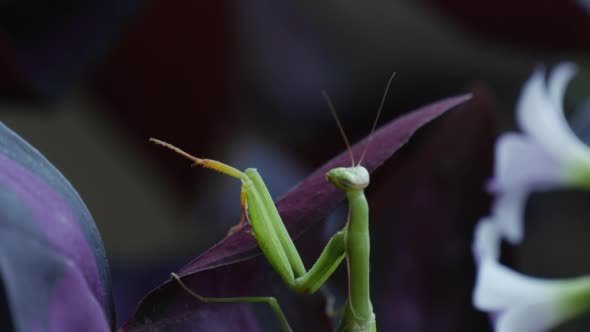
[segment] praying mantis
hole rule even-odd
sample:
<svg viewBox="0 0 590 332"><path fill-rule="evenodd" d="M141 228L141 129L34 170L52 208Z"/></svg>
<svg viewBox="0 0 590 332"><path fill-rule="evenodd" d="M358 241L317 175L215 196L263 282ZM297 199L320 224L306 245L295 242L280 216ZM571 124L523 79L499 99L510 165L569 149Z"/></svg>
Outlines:
<svg viewBox="0 0 590 332"><path fill-rule="evenodd" d="M344 227L333 235L315 263L307 270L280 216L268 190L258 171L252 167L242 171L215 160L197 158L170 144L153 138L149 141L170 149L192 161L194 165L211 169L240 180L242 184L241 191L241 205L243 213L239 226L247 220L251 226L253 235L267 260L288 287L297 293L312 294L320 288L346 257L348 272L348 295L338 329L339 332L377 332L376 319L370 297L370 245L368 204L364 192L370 181L369 173L361 164L380 115L394 72L389 79L367 143L356 165L350 145L330 100L325 91L323 94L349 151L352 165L348 167L338 167L326 172L327 181L346 194L349 208L348 219ZM245 303L267 303L277 317L284 332L292 330L276 299L272 297L245 297L211 298L202 296L188 288L176 274L172 273L171 277L187 292L202 302Z"/></svg>

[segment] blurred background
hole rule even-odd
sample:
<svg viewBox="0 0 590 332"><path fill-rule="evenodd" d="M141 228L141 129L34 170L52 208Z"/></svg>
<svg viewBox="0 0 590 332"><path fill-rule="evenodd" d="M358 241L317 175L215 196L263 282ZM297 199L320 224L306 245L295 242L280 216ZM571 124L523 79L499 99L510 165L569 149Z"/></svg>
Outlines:
<svg viewBox="0 0 590 332"><path fill-rule="evenodd" d="M84 198L101 232L111 267L119 323L127 320L141 296L187 262L224 237L229 227L239 222L239 182L206 170L189 168L189 162L148 142L149 136L165 140L199 156L220 160L240 168L258 167L274 197L278 197L345 146L320 94L325 89L330 95L352 142L368 134L389 75L395 73L380 123L430 102L476 89L487 91L494 101L498 132L515 129L513 110L522 85L536 65L550 66L564 60L577 62L581 71L568 90L565 107L579 136L590 140L590 7L588 1L510 0L483 1L447 0L395 1L311 1L267 0L249 1L127 0L79 1L59 0L51 1L0 1L0 120L24 137L59 168ZM535 195L528 206L526 243L515 249L515 267L530 274L547 277L565 277L590 273L587 241L590 235L588 194L567 191ZM589 324L580 319L564 326L560 331L587 331Z"/></svg>

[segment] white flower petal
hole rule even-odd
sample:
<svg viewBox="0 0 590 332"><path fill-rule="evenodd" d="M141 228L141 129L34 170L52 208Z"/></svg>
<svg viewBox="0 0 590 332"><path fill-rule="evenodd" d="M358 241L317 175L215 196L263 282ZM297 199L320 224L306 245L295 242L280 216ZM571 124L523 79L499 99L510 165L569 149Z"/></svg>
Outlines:
<svg viewBox="0 0 590 332"><path fill-rule="evenodd" d="M556 307L556 303L548 302L544 302L531 303L520 305L510 309L504 313L498 316L495 322L495 332L534 332L547 331L561 322L565 319Z"/></svg>
<svg viewBox="0 0 590 332"><path fill-rule="evenodd" d="M530 192L537 191L542 191L564 186L568 178L568 165L551 154L541 145L531 137L520 134L508 133L499 137L495 147L495 154L494 177L491 181L488 189L497 194L492 206L492 217L498 225L501 234L511 243L515 244L520 242L523 237L523 224L526 201Z"/></svg>
<svg viewBox="0 0 590 332"><path fill-rule="evenodd" d="M478 309L486 311L499 311L503 310L526 303L534 303L539 301L550 302L554 302L558 300L560 295L563 291L560 286L562 283L558 281L535 278L525 276L510 269L493 260L487 259L482 264L478 273L474 294L473 302Z"/></svg>
<svg viewBox="0 0 590 332"><path fill-rule="evenodd" d="M528 196L528 191L519 190L515 190L506 192L497 196L492 205L492 212L494 220L501 234L509 243L516 244L522 241L523 236L525 204Z"/></svg>
<svg viewBox="0 0 590 332"><path fill-rule="evenodd" d="M482 262L485 259L499 260L500 251L500 235L496 224L493 219L488 217L480 220L476 226L474 234L473 249L474 256L478 264Z"/></svg>
<svg viewBox="0 0 590 332"><path fill-rule="evenodd" d="M548 152L545 148L532 138L521 134L509 133L500 136L497 141L495 147L495 159L494 172L495 176L491 184L490 189L495 192L502 192L517 189L529 191L550 187L555 184L559 184L566 178L567 166L564 162Z"/></svg>
<svg viewBox="0 0 590 332"><path fill-rule="evenodd" d="M561 111L566 88L569 83L575 75L577 71L577 66L573 63L568 62L564 62L559 64L551 73L548 80L548 94L550 99L553 103L555 107L554 110L558 110ZM564 112L559 112L562 117Z"/></svg>
<svg viewBox="0 0 590 332"><path fill-rule="evenodd" d="M558 66L552 74L554 81L550 82L551 90L554 93L551 96L545 83L544 70L538 68L524 86L517 107L517 120L521 129L546 148L548 153L552 154L560 160L569 160L580 153L580 148L586 149L570 128L563 113L561 99L558 103L552 99L556 99L559 95L562 97L571 76L571 67L567 66Z"/></svg>
<svg viewBox="0 0 590 332"><path fill-rule="evenodd" d="M565 321L590 311L590 276L571 279L558 279L552 280L529 277L505 267L493 259L485 259L480 266L477 277L473 300L475 307L481 310L489 312L495 324L495 332L532 332L547 331Z"/></svg>

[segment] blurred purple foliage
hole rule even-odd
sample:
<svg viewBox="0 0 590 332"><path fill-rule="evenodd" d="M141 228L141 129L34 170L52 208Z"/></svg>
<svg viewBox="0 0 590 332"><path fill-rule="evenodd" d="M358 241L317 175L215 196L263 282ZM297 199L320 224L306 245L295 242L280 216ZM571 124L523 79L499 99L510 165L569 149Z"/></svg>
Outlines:
<svg viewBox="0 0 590 332"><path fill-rule="evenodd" d="M92 218L86 207L72 186L41 154L4 125L0 125L0 213L0 278L4 291L0 311L9 313L10 318L0 322L3 331L108 331L115 323L108 265L100 236Z"/></svg>

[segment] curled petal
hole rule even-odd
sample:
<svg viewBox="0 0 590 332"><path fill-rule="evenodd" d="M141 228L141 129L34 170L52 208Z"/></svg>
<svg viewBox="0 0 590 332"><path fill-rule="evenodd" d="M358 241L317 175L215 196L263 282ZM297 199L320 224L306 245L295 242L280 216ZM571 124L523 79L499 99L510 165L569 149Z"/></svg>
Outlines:
<svg viewBox="0 0 590 332"><path fill-rule="evenodd" d="M473 251L474 256L477 262L480 263L485 259L499 260L500 250L500 235L497 226L491 218L484 218L479 221L476 227L474 236Z"/></svg>
<svg viewBox="0 0 590 332"><path fill-rule="evenodd" d="M577 66L572 63L566 62L558 65L551 73L548 80L548 94L551 101L553 102L555 111L561 111L561 109L566 88L568 84L575 75L577 71ZM563 112L559 112L562 116L563 116Z"/></svg>
<svg viewBox="0 0 590 332"><path fill-rule="evenodd" d="M477 308L486 311L500 311L529 302L533 303L542 300L547 302L551 302L559 296L559 282L533 278L525 276L510 269L493 260L485 260L480 267L476 283L474 295L474 303Z"/></svg>
<svg viewBox="0 0 590 332"><path fill-rule="evenodd" d="M522 241L524 224L523 223L526 199L528 195L528 191L520 190L513 190L500 195L493 201L492 210L495 221L500 233L512 244L516 244Z"/></svg>
<svg viewBox="0 0 590 332"><path fill-rule="evenodd" d="M560 314L559 311L554 308L555 304L546 302L534 303L526 304L514 307L498 317L495 323L495 332L533 332L546 331L550 329L550 327L558 325L563 319Z"/></svg>
<svg viewBox="0 0 590 332"><path fill-rule="evenodd" d="M567 167L563 161L556 158L551 154L541 145L531 137L520 134L509 133L501 136L496 143L495 152L496 159L495 160L494 170L495 176L491 184L490 189L494 192L500 193L512 190L517 188L523 190L529 191L536 189L547 187L561 183L566 179L566 175Z"/></svg>
<svg viewBox="0 0 590 332"><path fill-rule="evenodd" d="M484 259L478 272L473 300L475 306L479 309L493 314L495 318L495 332L536 332L549 330L560 323L578 316L590 310L590 277L571 279L551 280L529 277L514 271L502 265L493 259Z"/></svg>
<svg viewBox="0 0 590 332"><path fill-rule="evenodd" d="M558 159L532 138L521 134L508 133L501 136L496 144L494 172L495 176L489 184L489 190L497 194L492 207L492 213L502 234L512 243L517 243L522 240L524 213L525 205L528 194L533 191L545 190L563 185L567 178L568 170L567 166L563 161Z"/></svg>
<svg viewBox="0 0 590 332"><path fill-rule="evenodd" d="M517 120L522 130L529 135L559 160L568 162L581 159L588 160L590 153L584 143L580 141L570 127L564 115L562 105L563 94L569 82L575 73L575 67L570 64L562 64L553 71L547 88L544 70L540 68L536 70L530 79L524 85L517 107Z"/></svg>

